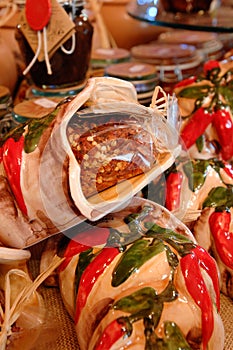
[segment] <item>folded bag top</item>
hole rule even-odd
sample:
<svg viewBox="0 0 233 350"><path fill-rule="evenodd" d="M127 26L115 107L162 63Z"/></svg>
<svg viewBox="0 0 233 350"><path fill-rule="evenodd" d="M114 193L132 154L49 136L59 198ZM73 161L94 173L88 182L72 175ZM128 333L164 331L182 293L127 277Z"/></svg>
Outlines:
<svg viewBox="0 0 233 350"><path fill-rule="evenodd" d="M27 217L29 222L37 220L46 232L45 236L68 229L87 219L94 221L123 206L141 189L171 166L181 149L178 143L177 131L170 123L168 118L157 107L146 107L138 103L136 90L131 82L109 77L98 77L89 79L84 89L74 98L68 98L58 104L54 111L41 119L32 119L21 126L10 135L3 146L3 164L12 189L22 212ZM10 171L9 165L13 161L12 157L16 157L15 161L18 173ZM12 152L9 158L9 150L10 146L15 148L19 143L21 148L18 152ZM172 105L170 109L170 120L175 119L171 114L176 113L176 108ZM36 241L43 239L37 234ZM8 143L9 138L12 142Z"/></svg>

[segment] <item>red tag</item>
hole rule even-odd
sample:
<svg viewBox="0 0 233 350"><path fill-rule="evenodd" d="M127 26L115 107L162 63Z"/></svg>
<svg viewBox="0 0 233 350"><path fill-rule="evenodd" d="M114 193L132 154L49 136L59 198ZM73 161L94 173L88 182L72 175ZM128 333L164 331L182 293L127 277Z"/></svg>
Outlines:
<svg viewBox="0 0 233 350"><path fill-rule="evenodd" d="M38 31L42 30L48 23L50 19L51 15L51 1L49 0L26 0L25 9L26 18L29 25L33 30Z"/></svg>

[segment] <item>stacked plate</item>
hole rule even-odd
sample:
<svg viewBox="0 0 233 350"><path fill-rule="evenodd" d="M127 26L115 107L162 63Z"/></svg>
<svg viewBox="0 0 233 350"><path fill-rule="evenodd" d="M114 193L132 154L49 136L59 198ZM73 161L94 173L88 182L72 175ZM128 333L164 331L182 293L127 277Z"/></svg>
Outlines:
<svg viewBox="0 0 233 350"><path fill-rule="evenodd" d="M35 85L30 86L26 92L27 98L48 97L46 98L55 97L63 97L72 96L77 94L85 87L87 80L85 80L85 81L78 85L71 86L58 88L39 87Z"/></svg>
<svg viewBox="0 0 233 350"><path fill-rule="evenodd" d="M194 46L190 45L182 44L170 44L157 42L154 42L146 44L132 47L131 52L132 60L147 63L153 65L156 69L158 73L159 79L159 83L167 93L171 93L176 83L186 78L198 73L199 69L201 72L201 65L202 59L200 55Z"/></svg>
<svg viewBox="0 0 233 350"><path fill-rule="evenodd" d="M12 111L12 116L14 121L18 123L23 123L31 119L41 118L47 115L52 112L60 101L61 99L56 98L52 99L53 98L40 97L42 98L35 98L28 100L23 101L20 103L15 105Z"/></svg>
<svg viewBox="0 0 233 350"><path fill-rule="evenodd" d="M115 47L117 48L98 48L94 50L93 51L91 55L91 65L92 75L95 76L103 76L105 67L112 64L126 62L130 60L130 51L126 49Z"/></svg>
<svg viewBox="0 0 233 350"><path fill-rule="evenodd" d="M222 57L224 52L223 43L220 38L216 33L205 32L185 30L175 30L162 33L158 36L158 40L160 43L173 44L184 44L191 45L195 46L204 61L209 60L207 59L220 60Z"/></svg>
<svg viewBox="0 0 233 350"><path fill-rule="evenodd" d="M155 88L158 83L158 75L155 66L147 63L141 62L133 62L129 61L131 62L126 62L115 64L110 65L105 68L105 76L109 76L129 81L133 84L137 92L138 100L140 103L146 105L150 103Z"/></svg>

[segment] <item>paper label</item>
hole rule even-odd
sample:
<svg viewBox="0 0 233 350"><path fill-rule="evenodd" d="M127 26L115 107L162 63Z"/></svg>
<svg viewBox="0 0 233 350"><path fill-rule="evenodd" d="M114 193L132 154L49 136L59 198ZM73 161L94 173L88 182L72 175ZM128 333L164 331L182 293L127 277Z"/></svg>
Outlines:
<svg viewBox="0 0 233 350"><path fill-rule="evenodd" d="M54 106L54 109L57 105L57 103L51 100L44 98L40 98L36 100L34 100L34 103L45 108L53 108Z"/></svg>
<svg viewBox="0 0 233 350"><path fill-rule="evenodd" d="M145 69L145 65L141 64L136 64L138 65L135 65L131 67L130 67L129 71L133 73L141 72Z"/></svg>
<svg viewBox="0 0 233 350"><path fill-rule="evenodd" d="M96 53L108 56L114 56L115 52L115 51L116 50L112 49L98 48L100 49L96 49Z"/></svg>
<svg viewBox="0 0 233 350"><path fill-rule="evenodd" d="M66 12L56 0L51 0L52 12L50 20L46 27L46 31L48 54L50 58L57 49L71 37L74 32L75 25L69 16ZM19 15L19 20L20 28L23 34L34 52L36 53L38 46L38 32L31 29L27 22L24 8ZM40 33L42 41L42 46L37 60L42 61L45 59L44 50L44 46L43 35L42 30Z"/></svg>

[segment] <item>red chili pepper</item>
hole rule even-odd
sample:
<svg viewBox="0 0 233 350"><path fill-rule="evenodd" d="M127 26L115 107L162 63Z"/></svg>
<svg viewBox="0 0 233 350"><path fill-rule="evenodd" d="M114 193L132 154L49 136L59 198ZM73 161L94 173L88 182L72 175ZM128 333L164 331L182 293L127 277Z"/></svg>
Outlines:
<svg viewBox="0 0 233 350"><path fill-rule="evenodd" d="M3 147L1 147L0 150L0 163L2 163L3 159Z"/></svg>
<svg viewBox="0 0 233 350"><path fill-rule="evenodd" d="M90 247L81 244L77 242L72 240L67 247L67 248L64 255L65 259L61 264L58 269L60 273L61 272L64 271L72 259L72 257L80 253L89 249Z"/></svg>
<svg viewBox="0 0 233 350"><path fill-rule="evenodd" d="M202 107L199 107L193 114L185 125L184 127L181 131L181 135L180 136L186 148L189 149L196 141L205 131L208 125L212 122L213 118L213 113Z"/></svg>
<svg viewBox="0 0 233 350"><path fill-rule="evenodd" d="M79 284L78 291L76 299L76 305L75 324L78 322L81 312L86 303L87 298L93 287L95 283L99 277L110 264L119 253L119 249L112 247L105 247L91 262L84 271L81 277Z"/></svg>
<svg viewBox="0 0 233 350"><path fill-rule="evenodd" d="M219 312L220 308L220 290L218 272L216 262L204 248L200 246L196 246L192 251L197 257L198 259L199 265L208 273L212 280L215 292L216 298L216 306Z"/></svg>
<svg viewBox="0 0 233 350"><path fill-rule="evenodd" d="M165 205L168 210L172 211L179 208L180 204L181 191L181 187L183 179L183 174L179 171L175 171L177 172L171 172L168 176L166 180L166 194Z"/></svg>
<svg viewBox="0 0 233 350"><path fill-rule="evenodd" d="M225 265L233 270L233 232L229 232L231 221L231 212L227 211L218 212L214 211L209 218L210 230L213 236L217 252L220 258Z"/></svg>
<svg viewBox="0 0 233 350"><path fill-rule="evenodd" d="M192 76L186 79L184 79L176 84L175 87L176 88L180 87L184 87L196 82L197 78L196 76Z"/></svg>
<svg viewBox="0 0 233 350"><path fill-rule="evenodd" d="M186 286L190 294L194 300L196 304L200 307L202 316L202 336L203 350L207 350L207 345L210 339L213 332L214 325L213 310L212 302L208 291L201 273L197 256L192 252L188 254L181 258L180 263L181 268L185 281Z"/></svg>
<svg viewBox="0 0 233 350"><path fill-rule="evenodd" d="M223 169L227 174L227 175L233 179L233 166L229 163L224 163L224 167Z"/></svg>
<svg viewBox="0 0 233 350"><path fill-rule="evenodd" d="M92 229L79 233L79 234L70 240L69 244L68 244L63 256L65 259L59 267L60 272L64 270L72 259L72 257L82 252L87 250L91 247L99 246L104 244L106 243L109 236L110 231L109 228L93 227Z"/></svg>
<svg viewBox="0 0 233 350"><path fill-rule="evenodd" d="M220 68L219 62L215 60L210 60L206 62L205 62L203 66L203 71L205 76L208 76L208 73L212 71L213 69Z"/></svg>
<svg viewBox="0 0 233 350"><path fill-rule="evenodd" d="M230 110L225 108L226 109L220 109L218 110L214 113L213 124L216 130L221 148L221 153L223 160L230 160L233 156L233 121L232 116L230 112Z"/></svg>
<svg viewBox="0 0 233 350"><path fill-rule="evenodd" d="M110 350L113 344L127 333L126 326L125 328L125 324L121 319L116 319L114 320L109 324L107 326L104 330L100 339L96 345L94 349L97 350Z"/></svg>
<svg viewBox="0 0 233 350"><path fill-rule="evenodd" d="M20 209L24 215L27 215L27 210L26 206L21 189L20 176L22 161L22 154L24 146L24 138L22 135L18 141L16 141L11 137L7 139L2 147L2 158L5 171L13 193Z"/></svg>

